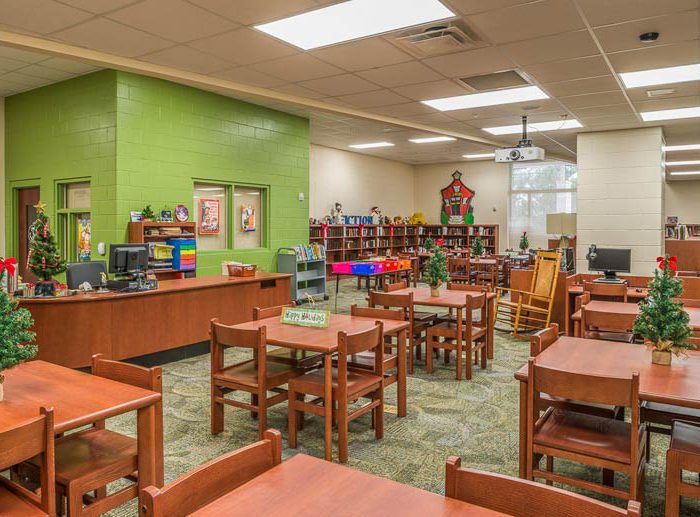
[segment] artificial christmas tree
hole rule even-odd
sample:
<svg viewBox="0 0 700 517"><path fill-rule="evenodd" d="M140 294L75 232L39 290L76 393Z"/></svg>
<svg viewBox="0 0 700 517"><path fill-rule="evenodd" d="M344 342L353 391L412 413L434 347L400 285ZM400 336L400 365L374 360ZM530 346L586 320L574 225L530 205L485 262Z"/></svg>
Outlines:
<svg viewBox="0 0 700 517"><path fill-rule="evenodd" d="M53 282L49 282L54 276L66 270L65 262L58 252L57 245L54 237L50 230L48 217L45 213L45 204L40 201L35 206L37 217L36 221L30 226L29 233L29 248L28 267L32 273L44 281L37 284L37 294L53 294Z"/></svg>
<svg viewBox="0 0 700 517"><path fill-rule="evenodd" d="M0 401L3 401L3 385L4 379L3 372L35 356L37 351L37 346L33 344L35 333L29 330L34 324L30 312L26 309L17 307L18 302L13 301L5 292L0 290Z"/></svg>
<svg viewBox="0 0 700 517"><path fill-rule="evenodd" d="M481 237L477 235L473 240L471 246L471 252L473 256L477 257L481 257L484 252L484 246Z"/></svg>
<svg viewBox="0 0 700 517"><path fill-rule="evenodd" d="M683 309L683 305L672 300L682 295L683 285L681 280L672 276L670 271L677 271L676 261L678 257L665 255L665 257L658 257L659 267L654 273L654 279L649 282L649 295L639 304L640 313L636 320L633 328L634 332L642 337L648 349L652 351L652 363L670 365L672 354L678 356L695 347L686 341L691 333L689 326L689 315Z"/></svg>
<svg viewBox="0 0 700 517"><path fill-rule="evenodd" d="M524 253L528 250L529 246L529 240L527 236L527 232L523 232L522 236L521 236L519 245L519 249Z"/></svg>

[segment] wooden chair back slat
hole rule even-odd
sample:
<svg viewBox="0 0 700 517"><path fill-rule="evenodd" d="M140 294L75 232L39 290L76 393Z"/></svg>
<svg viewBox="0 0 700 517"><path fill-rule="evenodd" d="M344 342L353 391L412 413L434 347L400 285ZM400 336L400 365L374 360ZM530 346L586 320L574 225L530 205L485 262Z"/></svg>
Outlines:
<svg viewBox="0 0 700 517"><path fill-rule="evenodd" d="M405 280L402 280L397 282L391 283L387 282L384 286L384 291L385 293L389 293L403 289L407 288L407 284Z"/></svg>
<svg viewBox="0 0 700 517"><path fill-rule="evenodd" d="M399 307L404 308L409 308L412 304L412 293L406 294L395 294L376 291L370 291L369 296L369 306L374 307L395 308Z"/></svg>
<svg viewBox="0 0 700 517"><path fill-rule="evenodd" d="M380 319L405 321L405 313L403 309L390 309L367 307L360 307L354 303L351 307L351 315L353 316L366 317Z"/></svg>
<svg viewBox="0 0 700 517"><path fill-rule="evenodd" d="M348 334L342 331L338 333L338 347L339 355L343 355L347 356L357 354L361 352L374 351L383 344L383 323L377 322L375 326L365 331L352 334Z"/></svg>
<svg viewBox="0 0 700 517"><path fill-rule="evenodd" d="M554 487L531 481L493 473L480 471L461 467L461 459L451 456L447 461L445 491L446 496L506 514L524 517L554 517L562 515L569 517L586 517L594 515L600 517L640 516L640 504L631 500L626 511L613 505Z"/></svg>
<svg viewBox="0 0 700 517"><path fill-rule="evenodd" d="M222 345L232 347L251 349L256 349L260 348L260 336L258 330L238 329L223 324L219 322L218 318L211 319L211 337L217 345ZM265 327L261 327L263 330Z"/></svg>
<svg viewBox="0 0 700 517"><path fill-rule="evenodd" d="M255 307L253 310L253 320L257 321L265 318L281 316L284 308L292 307L296 307L296 302L291 302L291 303L282 305L265 308Z"/></svg>
<svg viewBox="0 0 700 517"><path fill-rule="evenodd" d="M581 308L581 307L587 304L591 301L591 297L589 292L584 292L584 293L578 296L576 296L575 301L575 305L574 310L578 312Z"/></svg>
<svg viewBox="0 0 700 517"><path fill-rule="evenodd" d="M472 310L483 308L485 305L486 299L486 295L483 293L477 296L467 295L466 298L466 312L468 316Z"/></svg>
<svg viewBox="0 0 700 517"><path fill-rule="evenodd" d="M535 357L545 350L551 345L558 340L559 334L559 325L555 323L550 325L550 327L538 331L531 336L530 341L531 346L530 351L530 356Z"/></svg>
<svg viewBox="0 0 700 517"><path fill-rule="evenodd" d="M278 430L270 429L265 431L263 440L215 459L195 469L160 489L150 486L141 491L144 502L143 515L150 517L184 517L268 470L281 463L281 435Z"/></svg>
<svg viewBox="0 0 700 517"><path fill-rule="evenodd" d="M162 367L158 367L148 368L124 362L104 359L102 354L96 354L92 356L91 374L93 375L130 385L153 391L162 392Z"/></svg>
<svg viewBox="0 0 700 517"><path fill-rule="evenodd" d="M537 257L535 269L535 273L533 276L533 285L532 292L538 296L549 297L553 294L552 286L556 284L555 279L559 271L560 258L560 254L556 253L556 257L549 258L543 254L547 252L540 252Z"/></svg>
<svg viewBox="0 0 700 517"><path fill-rule="evenodd" d="M574 373L555 369L540 365L535 362L534 358L529 358L532 363L532 378L533 388L536 393L544 393L557 397L585 402L626 407L633 407L638 404L639 374L635 372L629 377L613 377Z"/></svg>
<svg viewBox="0 0 700 517"><path fill-rule="evenodd" d="M476 285L468 284L453 282L448 282L447 287L448 290L454 290L474 292L481 292L485 293L489 291L488 287L483 285Z"/></svg>
<svg viewBox="0 0 700 517"><path fill-rule="evenodd" d="M609 301L618 301L627 302L627 291L628 287L626 283L616 284L608 284L585 281L584 284L584 291L589 293L592 299L605 299Z"/></svg>
<svg viewBox="0 0 700 517"><path fill-rule="evenodd" d="M634 314L623 314L589 310L585 304L581 309L581 323L584 338L588 330L595 330L611 332L627 333L631 333L637 316Z"/></svg>
<svg viewBox="0 0 700 517"><path fill-rule="evenodd" d="M677 298L676 301L683 304L684 307L695 308L700 308L700 300L696 299L682 298Z"/></svg>

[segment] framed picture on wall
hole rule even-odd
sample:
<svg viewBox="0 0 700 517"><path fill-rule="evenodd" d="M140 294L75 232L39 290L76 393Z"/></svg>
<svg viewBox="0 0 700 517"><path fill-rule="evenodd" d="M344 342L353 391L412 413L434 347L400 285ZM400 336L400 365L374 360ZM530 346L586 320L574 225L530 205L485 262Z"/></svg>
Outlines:
<svg viewBox="0 0 700 517"><path fill-rule="evenodd" d="M217 199L207 199L201 198L199 204L199 234L220 234L219 204L221 202Z"/></svg>
<svg viewBox="0 0 700 517"><path fill-rule="evenodd" d="M241 228L243 232L254 232L256 229L255 212L255 205L251 204L243 204L241 207Z"/></svg>

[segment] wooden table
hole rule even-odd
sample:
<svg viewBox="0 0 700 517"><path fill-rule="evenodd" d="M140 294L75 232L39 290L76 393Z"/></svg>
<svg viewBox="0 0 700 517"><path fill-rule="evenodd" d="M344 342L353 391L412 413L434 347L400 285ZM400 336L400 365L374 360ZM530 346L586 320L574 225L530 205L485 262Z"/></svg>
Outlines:
<svg viewBox="0 0 700 517"><path fill-rule="evenodd" d="M576 297L582 295L584 291L584 284L575 284L568 287L566 298L566 305L565 309L566 317L566 323L564 331L570 335L575 335L576 333L573 325L571 325L572 317L575 312L575 301ZM628 303L634 305L646 297L648 293L648 288L644 287L628 287L627 291Z"/></svg>
<svg viewBox="0 0 700 517"><path fill-rule="evenodd" d="M332 354L337 352L338 332L355 333L368 330L374 326L376 321L382 321L384 326L384 336L397 335L398 343L406 343L408 326L408 321L386 320L345 315L331 314L329 328L319 328L305 327L281 323L279 316L238 324L234 328L256 330L261 327L266 326L268 344L324 354L324 401L332 401ZM332 403L324 402L325 420L325 457L327 461L332 461ZM402 390L397 382L397 414L402 417L406 415L406 395L405 386ZM398 374L405 376L406 362L406 346L398 346Z"/></svg>
<svg viewBox="0 0 700 517"><path fill-rule="evenodd" d="M386 276L391 275L397 276L399 273L412 272L414 268L403 268L390 271L384 271L376 273L332 273L336 275L336 284L335 289L336 303L337 305L337 297L339 289L339 284L341 276L357 277L360 282L363 277L366 281L366 287L368 294L370 290L370 278L376 278L375 288L380 289Z"/></svg>
<svg viewBox="0 0 700 517"><path fill-rule="evenodd" d="M616 302L596 300L591 300L585 307L586 311L626 315L638 315L640 311L638 304L634 303ZM684 307L685 312L689 314L690 318L689 325L694 333L700 332L700 308L694 307Z"/></svg>
<svg viewBox="0 0 700 517"><path fill-rule="evenodd" d="M481 258L477 260L476 258L471 258L470 260L470 264L475 265L480 265L493 266L497 264L497 260L495 259L489 259Z"/></svg>
<svg viewBox="0 0 700 517"><path fill-rule="evenodd" d="M234 324L251 319L254 306L268 307L290 303L290 275L261 272L252 277L211 276L161 281L157 290L125 293L114 292L104 293L91 292L63 298L20 299L20 305L30 310L34 319L37 341L40 345L37 358L72 368L90 366L92 354L103 353L107 359L121 360L164 351L209 340L210 318L218 317L224 324Z"/></svg>
<svg viewBox="0 0 700 517"><path fill-rule="evenodd" d="M700 352L690 351L688 359L674 358L671 367L651 364L651 353L642 345L622 343L614 343L598 340L562 336L536 358L538 364L574 373L607 376L629 376L634 372L639 372L639 400L647 400L691 408L700 409ZM520 449L520 477L526 478L525 468L527 455L526 445L528 399L527 392L527 364L515 373L515 378L520 381Z"/></svg>
<svg viewBox="0 0 700 517"><path fill-rule="evenodd" d="M164 482L163 463L163 440L162 421L158 421L156 407L161 401L161 394L67 368L43 361L39 360L24 363L4 372L6 379L4 383L4 401L0 403L0 432L5 431L24 421L38 416L40 407L54 407L54 434L63 433L101 420L132 411L137 411L138 482L139 490L151 485L162 487Z"/></svg>
<svg viewBox="0 0 700 517"><path fill-rule="evenodd" d="M413 305L441 307L457 310L457 318L461 320L462 312L466 305L466 296L477 296L482 293L478 291L468 291L441 289L439 297L430 296L430 288L416 288L415 287L393 291L392 294L413 294ZM494 326L495 304L496 295L494 293L486 292L487 302L487 357L492 360L494 356ZM458 361L457 366L458 370L461 364L461 358L457 358Z"/></svg>
<svg viewBox="0 0 700 517"><path fill-rule="evenodd" d="M327 462L302 454L298 454L270 469L191 514L195 517L246 516L263 514L268 517L296 515L332 515L336 517L364 516L373 517L402 516L433 516L496 517L504 514L366 473L337 464Z"/></svg>

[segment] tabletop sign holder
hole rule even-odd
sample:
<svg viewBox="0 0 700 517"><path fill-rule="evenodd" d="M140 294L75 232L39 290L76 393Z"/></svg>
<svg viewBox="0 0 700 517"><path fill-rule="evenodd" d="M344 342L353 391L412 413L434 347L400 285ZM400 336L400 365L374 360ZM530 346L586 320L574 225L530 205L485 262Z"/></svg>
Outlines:
<svg viewBox="0 0 700 517"><path fill-rule="evenodd" d="M287 307L283 309L280 322L286 324L308 327L324 328L328 328L330 323L330 311L317 309L308 309L296 307Z"/></svg>

